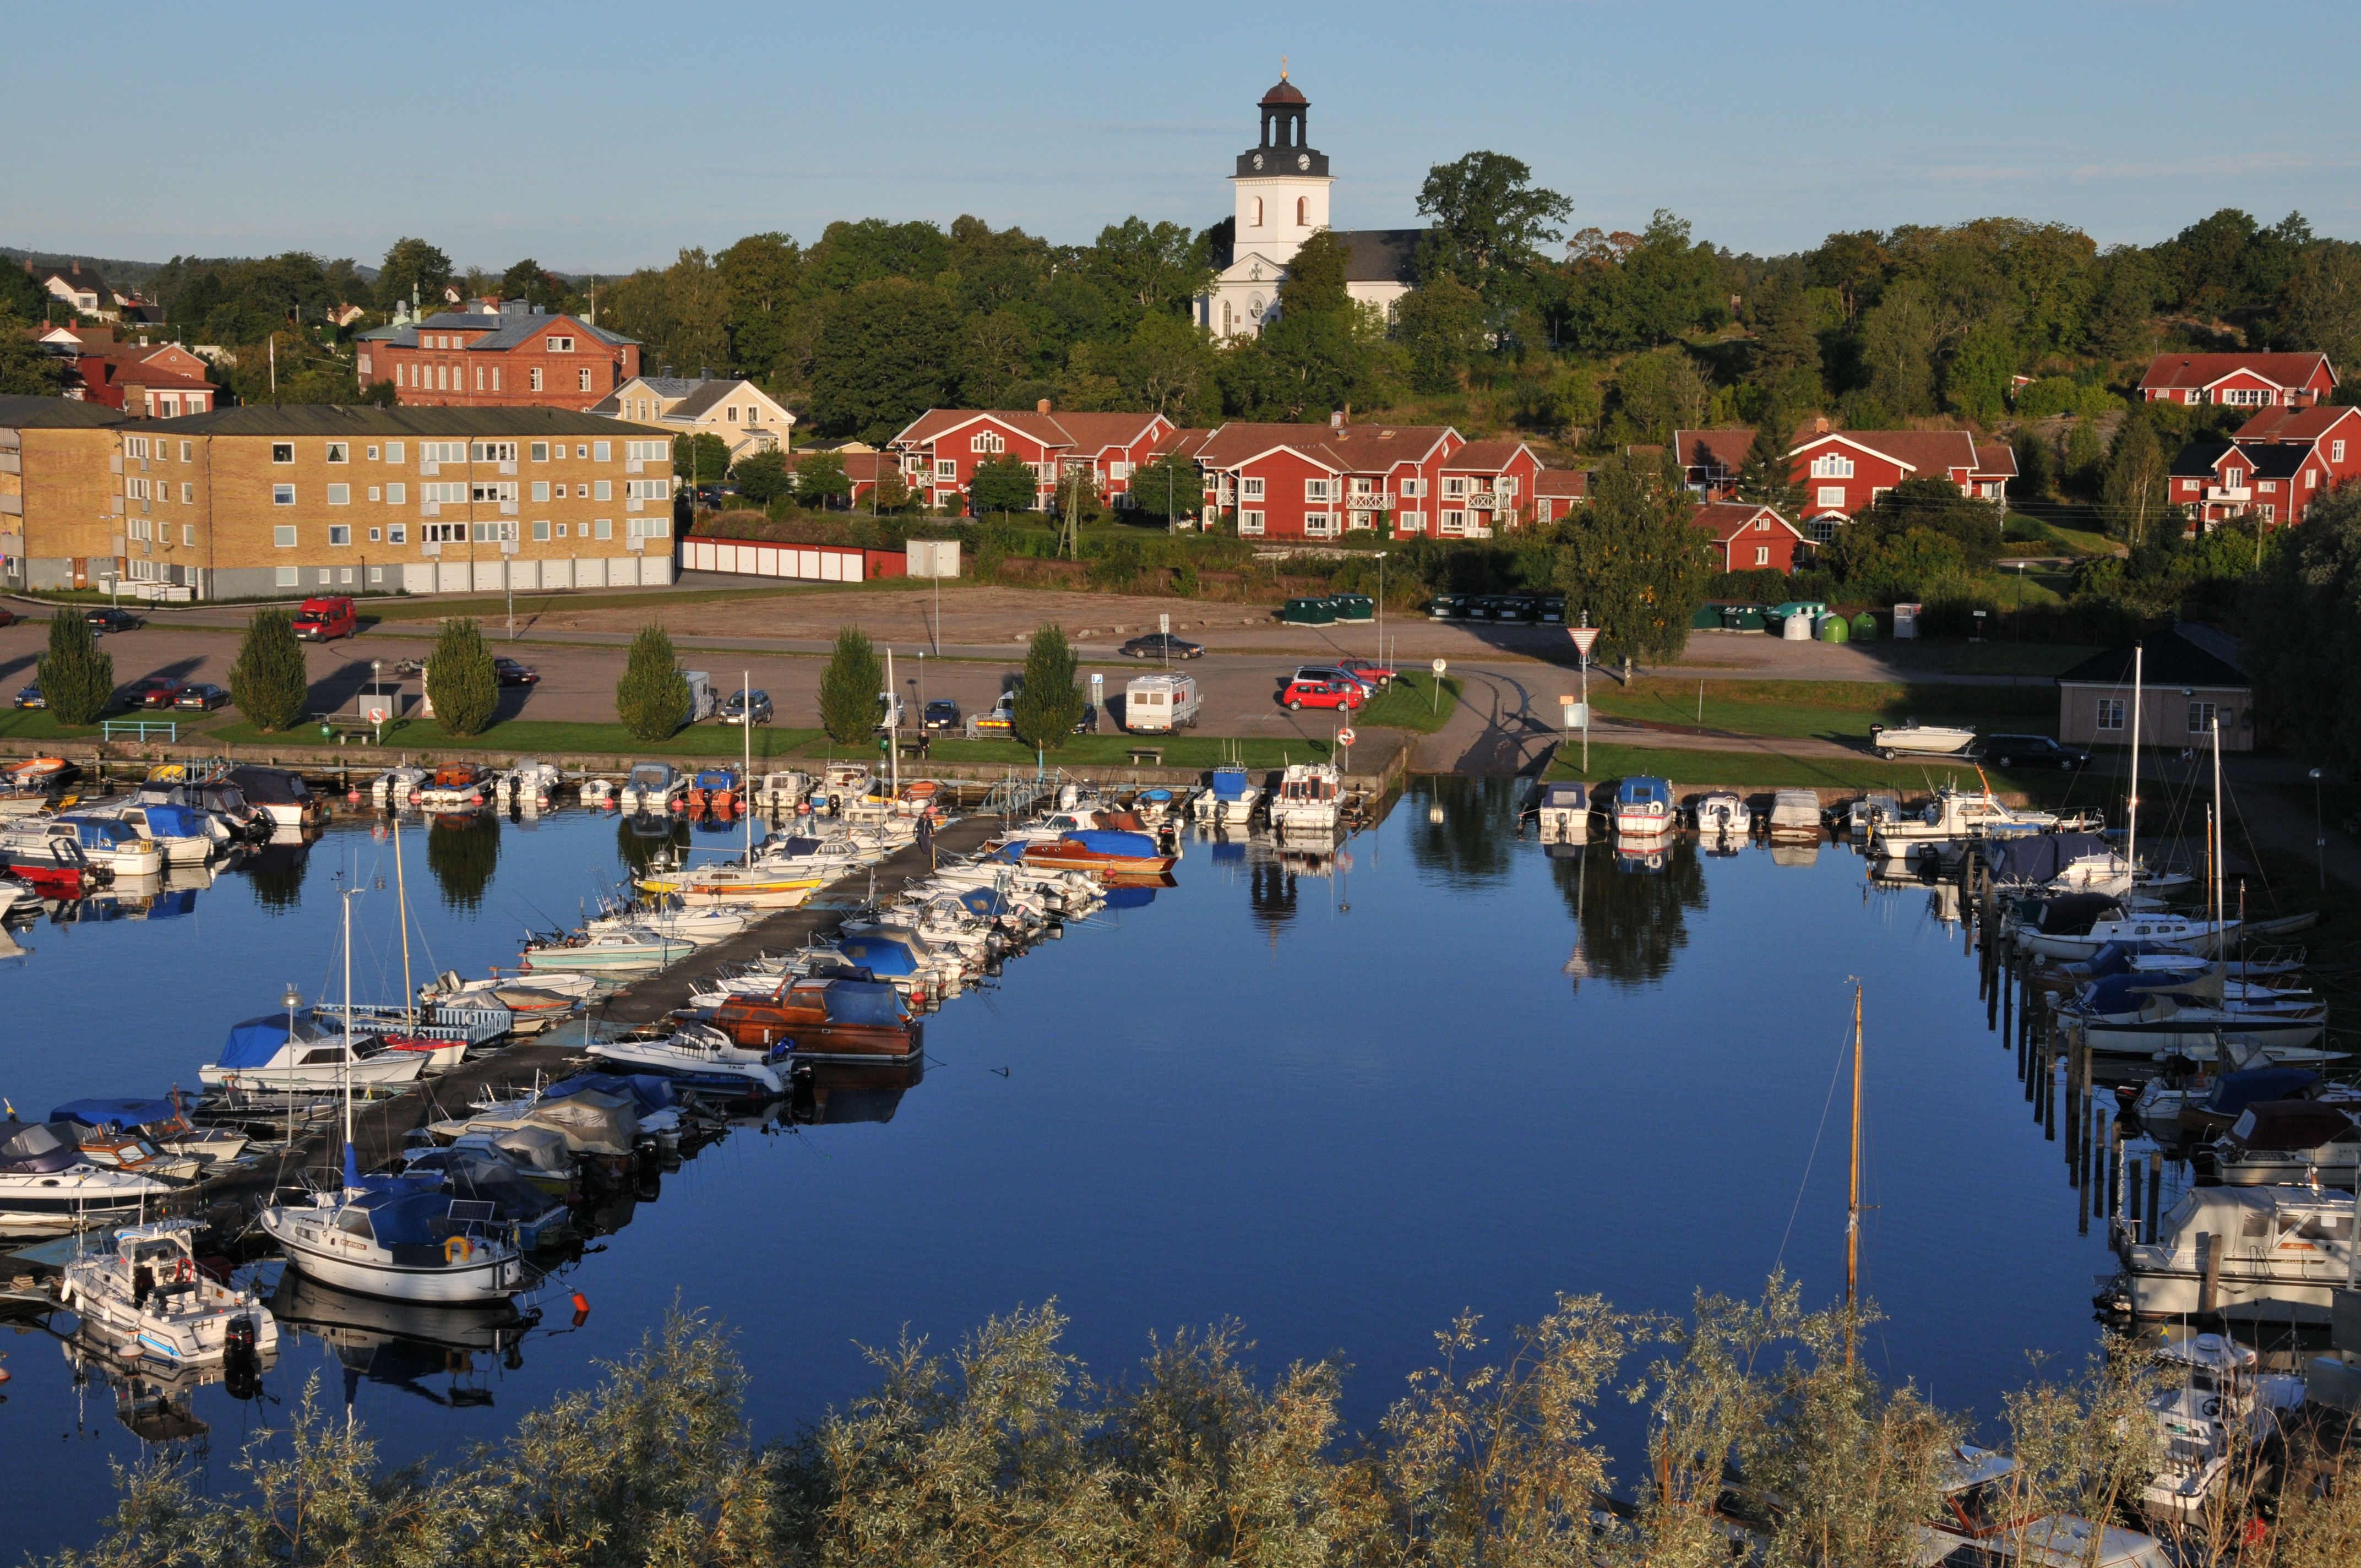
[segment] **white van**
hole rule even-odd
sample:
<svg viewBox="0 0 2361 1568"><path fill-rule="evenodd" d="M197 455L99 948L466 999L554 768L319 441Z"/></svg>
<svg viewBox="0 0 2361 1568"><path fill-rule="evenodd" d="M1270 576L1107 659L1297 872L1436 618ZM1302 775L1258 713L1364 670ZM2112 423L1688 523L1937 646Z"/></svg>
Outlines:
<svg viewBox="0 0 2361 1568"><path fill-rule="evenodd" d="M1123 717L1125 729L1134 733L1170 732L1197 725L1200 703L1196 678L1187 674L1157 674L1136 677L1126 685Z"/></svg>
<svg viewBox="0 0 2361 1568"><path fill-rule="evenodd" d="M713 687L709 672L689 670L681 672L689 690L689 707L683 723L692 724L715 715L719 707L719 699Z"/></svg>

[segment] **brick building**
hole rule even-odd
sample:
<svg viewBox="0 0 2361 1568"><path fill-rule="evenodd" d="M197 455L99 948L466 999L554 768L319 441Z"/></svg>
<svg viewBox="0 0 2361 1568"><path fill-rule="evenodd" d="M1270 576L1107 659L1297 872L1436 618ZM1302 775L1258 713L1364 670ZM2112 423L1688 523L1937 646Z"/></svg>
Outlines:
<svg viewBox="0 0 2361 1568"><path fill-rule="evenodd" d="M399 404L414 407L546 408L579 411L592 407L640 375L640 344L566 313L548 314L522 301L483 302L469 311L445 312L415 321L402 320L362 334L356 342L356 373L362 387L390 381Z"/></svg>
<svg viewBox="0 0 2361 1568"><path fill-rule="evenodd" d="M90 585L82 568L89 557L97 557L110 569L115 557L112 541L120 529L113 503L120 483L114 470L118 449L115 432L125 416L101 404L54 397L0 396L0 585L12 588L53 588ZM28 558L29 548L55 553L56 560L38 565Z"/></svg>

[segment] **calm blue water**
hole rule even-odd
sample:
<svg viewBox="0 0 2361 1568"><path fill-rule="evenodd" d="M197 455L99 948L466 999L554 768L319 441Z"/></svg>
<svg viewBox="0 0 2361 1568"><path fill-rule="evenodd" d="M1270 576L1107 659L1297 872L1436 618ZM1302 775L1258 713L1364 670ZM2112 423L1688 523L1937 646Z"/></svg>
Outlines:
<svg viewBox="0 0 2361 1568"><path fill-rule="evenodd" d="M382 1357L352 1380L322 1342L294 1338L252 1405L209 1387L194 1396L206 1475L226 1487L243 1435L283 1417L314 1373L332 1405L347 1396L392 1458L458 1452L631 1347L676 1297L736 1328L761 1431L780 1436L869 1385L859 1348L910 1331L949 1343L989 1314L1054 1297L1073 1320L1070 1346L1107 1375L1144 1354L1151 1332L1238 1318L1267 1365L1342 1352L1354 1425L1372 1425L1455 1311L1474 1307L1500 1328L1540 1316L1557 1291L1600 1291L1625 1307L1683 1310L1696 1289L1753 1292L1782 1260L1817 1301L1841 1292L1849 975L1869 987L1865 1281L1889 1316L1868 1353L1947 1403L1989 1412L2035 1349L2075 1356L2092 1342L2092 1277L2110 1266L2102 1236L2078 1237L2059 1145L2044 1143L1976 998L1975 970L1923 892L1869 889L1860 860L1828 847L1807 866L1677 850L1653 872L1598 848L1562 860L1511 836L1507 785L1453 780L1421 788L1323 873L1192 842L1173 889L1014 960L998 988L955 1002L930 1021L925 1080L904 1094L842 1098L838 1113L891 1119L733 1135L664 1179L662 1195L564 1278L593 1305L577 1331L558 1299L512 1369L489 1355ZM397 992L390 845L340 828L302 855L222 879L173 916L27 930L31 956L0 964L0 1091L30 1115L71 1097L190 1086L232 1022L272 1008L287 982L316 995L336 969L335 875L388 887L357 904L361 990ZM620 873L614 822L568 812L456 841L404 830L410 896L434 965L474 972L513 959L518 930L575 909ZM54 1342L0 1332L13 1378L0 1410L0 1514L28 1550L90 1539L112 1498L106 1463L138 1452L104 1386L77 1388Z"/></svg>

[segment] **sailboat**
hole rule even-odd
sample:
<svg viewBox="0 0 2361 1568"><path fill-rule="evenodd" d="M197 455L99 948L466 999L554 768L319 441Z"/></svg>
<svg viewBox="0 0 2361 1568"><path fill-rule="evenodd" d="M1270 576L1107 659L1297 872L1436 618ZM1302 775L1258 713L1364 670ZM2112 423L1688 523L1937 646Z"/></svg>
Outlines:
<svg viewBox="0 0 2361 1568"><path fill-rule="evenodd" d="M457 1200L445 1192L366 1184L357 1168L349 1074L343 1097L344 1173L340 1189L313 1195L309 1203L267 1205L258 1216L258 1224L285 1253L292 1267L325 1284L363 1294L421 1303L479 1304L510 1299L527 1287L526 1267L518 1251L500 1235L491 1202ZM351 983L351 900L359 890L345 889L344 912L346 1061L350 1060Z"/></svg>

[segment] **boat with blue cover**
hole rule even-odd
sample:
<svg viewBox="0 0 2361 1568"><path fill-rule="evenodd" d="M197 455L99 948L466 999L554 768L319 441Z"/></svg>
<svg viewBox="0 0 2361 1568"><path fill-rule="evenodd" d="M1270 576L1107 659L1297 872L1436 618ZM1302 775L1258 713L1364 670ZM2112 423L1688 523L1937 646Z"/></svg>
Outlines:
<svg viewBox="0 0 2361 1568"><path fill-rule="evenodd" d="M309 1203L266 1206L258 1217L260 1227L285 1253L291 1266L330 1286L364 1294L417 1302L473 1303L512 1298L529 1285L527 1270L516 1248L499 1234L492 1203L461 1199L441 1190L371 1190L349 1187L338 1192L319 1195Z"/></svg>
<svg viewBox="0 0 2361 1568"><path fill-rule="evenodd" d="M1614 826L1619 834L1639 837L1668 832L1677 825L1677 814L1670 784L1663 778L1647 775L1634 775L1620 781L1616 795Z"/></svg>
<svg viewBox="0 0 2361 1568"><path fill-rule="evenodd" d="M1191 801L1191 815L1198 822L1242 825L1249 821L1262 795L1243 765L1227 764L1213 769L1208 784Z"/></svg>
<svg viewBox="0 0 2361 1568"><path fill-rule="evenodd" d="M1119 829L1081 828L1067 831L1054 840L1039 840L1008 846L1015 852L1008 857L1030 866L1079 871L1096 876L1160 876L1170 872L1179 857L1160 851L1155 839L1148 834Z"/></svg>
<svg viewBox="0 0 2361 1568"><path fill-rule="evenodd" d="M403 1087L414 1081L429 1064L424 1052L388 1049L379 1039L348 1036L342 1028L308 1011L248 1019L233 1026L219 1059L198 1069L201 1082L210 1088L280 1091L303 1089L335 1090L347 1083L363 1088Z"/></svg>
<svg viewBox="0 0 2361 1568"><path fill-rule="evenodd" d="M224 1164L236 1160L249 1141L244 1134L228 1127L195 1127L173 1098L84 1098L66 1102L53 1109L49 1121L137 1134L167 1153L193 1157L205 1164Z"/></svg>

